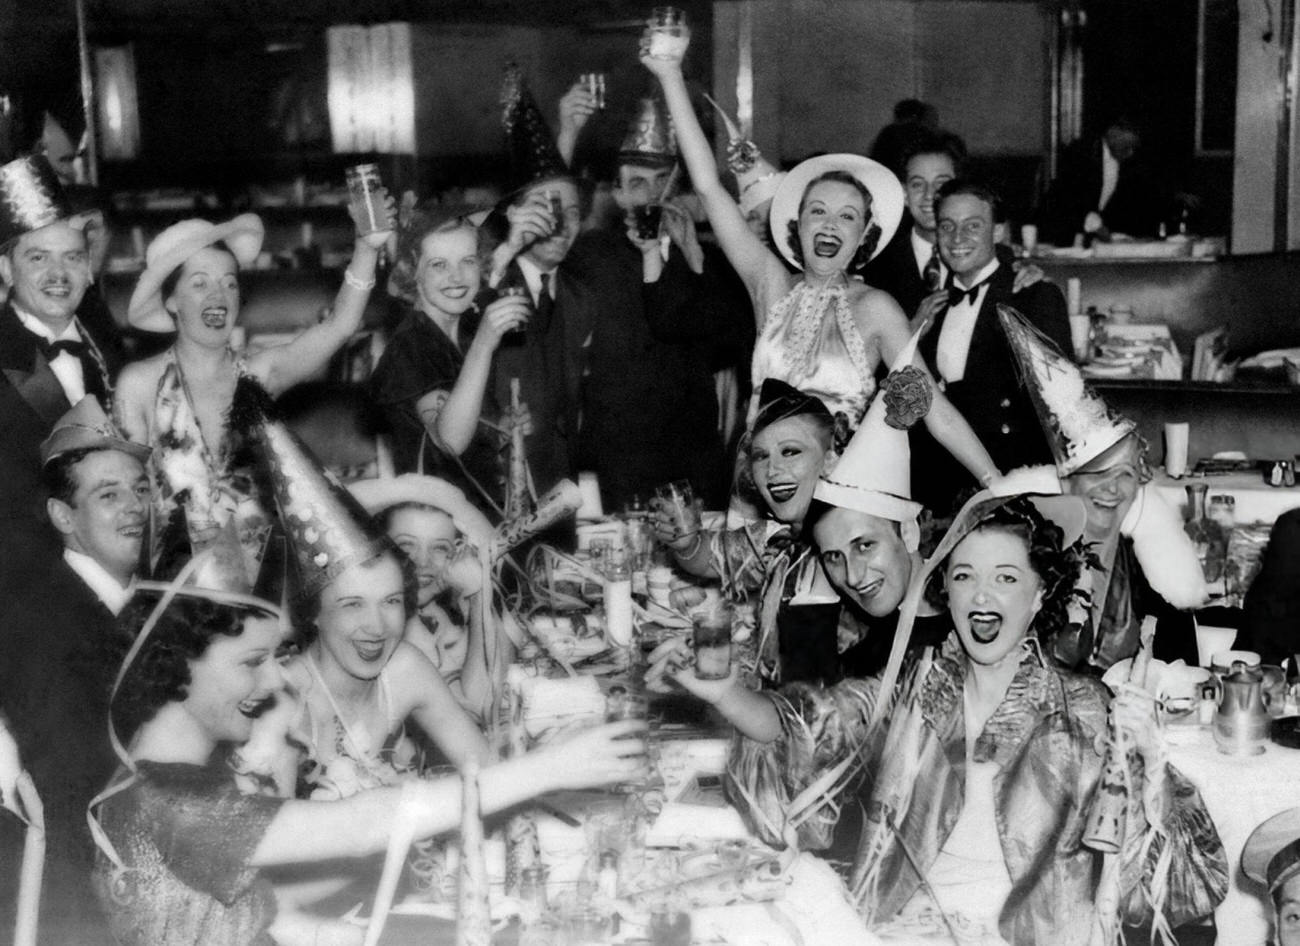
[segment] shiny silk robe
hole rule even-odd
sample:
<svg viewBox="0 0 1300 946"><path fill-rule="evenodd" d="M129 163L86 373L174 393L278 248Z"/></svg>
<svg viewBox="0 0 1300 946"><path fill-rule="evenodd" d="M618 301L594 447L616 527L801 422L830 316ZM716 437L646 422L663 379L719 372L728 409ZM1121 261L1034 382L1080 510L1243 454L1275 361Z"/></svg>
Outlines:
<svg viewBox="0 0 1300 946"><path fill-rule="evenodd" d="M917 892L958 817L964 800L965 736L963 689L965 663L953 635L935 661L919 664L926 674L917 690L922 722L914 752L895 753L894 778L886 778L879 744L859 750L878 688L877 680L848 680L828 689L795 684L775 695L785 735L769 745L738 739L729 768L732 795L765 841L781 844L789 801L849 752L863 751L870 757L864 772L878 784L861 787L859 798L837 801L867 804L868 820L893 790L902 841L886 835L875 902L859 902L858 907L873 924L891 921ZM1099 681L1042 666L1036 647L1028 648L1007 694L975 744L974 761L996 761L995 805L1003 856L1014 885L998 919L1001 935L1014 946L1087 944L1092 924L1099 856L1080 841L1103 766L1098 737L1106 732L1109 693ZM1140 797L1130 801L1120 888L1125 923L1150 922L1153 910L1146 896L1159 854L1167 847L1171 855L1164 912L1173 927L1210 913L1226 892L1227 866L1220 840L1195 788L1171 766L1166 770L1171 807L1163 839L1142 850L1151 830ZM821 812L798 829L800 846L818 848L827 844L838 804L825 803ZM866 832L855 863L855 878L862 875ZM1134 784L1141 785L1141 761L1134 756Z"/></svg>

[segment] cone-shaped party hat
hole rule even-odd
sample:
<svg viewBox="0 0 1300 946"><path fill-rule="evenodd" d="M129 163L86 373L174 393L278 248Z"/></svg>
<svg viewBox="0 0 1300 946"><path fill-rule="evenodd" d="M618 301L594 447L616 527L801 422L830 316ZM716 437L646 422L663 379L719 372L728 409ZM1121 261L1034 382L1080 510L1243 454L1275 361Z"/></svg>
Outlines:
<svg viewBox="0 0 1300 946"><path fill-rule="evenodd" d="M43 465L56 457L73 451L106 449L115 450L133 456L143 463L148 460L152 450L147 446L129 441L113 423L94 396L87 395L57 421L50 434L40 445L40 458Z"/></svg>
<svg viewBox="0 0 1300 946"><path fill-rule="evenodd" d="M763 203L772 199L781 180L784 175L765 158L755 143L745 138L737 126L717 102L707 95L705 97L718 112L727 130L729 138L726 155L727 166L735 177L738 191L738 203L742 213L748 214Z"/></svg>
<svg viewBox="0 0 1300 946"><path fill-rule="evenodd" d="M513 61L506 66L500 98L512 186L516 191L541 181L569 175L569 171L555 144L555 140L535 100L525 84L522 71Z"/></svg>
<svg viewBox="0 0 1300 946"><path fill-rule="evenodd" d="M0 166L0 248L21 236L73 216L73 211L57 175L45 157L38 155L19 158Z"/></svg>
<svg viewBox="0 0 1300 946"><path fill-rule="evenodd" d="M928 413L933 394L927 374L913 364L920 332L914 334L895 359L888 377L838 461L819 479L813 497L829 504L900 522L914 521L923 507L911 500L909 428Z"/></svg>
<svg viewBox="0 0 1300 946"><path fill-rule="evenodd" d="M675 130L664 101L657 95L641 99L635 116L620 147L618 158L619 164L631 164L648 167L669 167L677 162L678 152Z"/></svg>
<svg viewBox="0 0 1300 946"><path fill-rule="evenodd" d="M1088 462L1113 446L1136 429L1133 422L1112 410L1086 382L1078 367L1020 313L1012 307L999 303L997 310L1021 380L1032 402L1053 454L1059 474L1063 477L1071 475Z"/></svg>
<svg viewBox="0 0 1300 946"><path fill-rule="evenodd" d="M245 430L262 449L270 474L275 500L297 570L300 585L296 596L301 600L310 599L353 564L368 561L390 545L372 526L365 510L282 422L268 415L269 397L252 378L240 378L232 408L232 426Z"/></svg>

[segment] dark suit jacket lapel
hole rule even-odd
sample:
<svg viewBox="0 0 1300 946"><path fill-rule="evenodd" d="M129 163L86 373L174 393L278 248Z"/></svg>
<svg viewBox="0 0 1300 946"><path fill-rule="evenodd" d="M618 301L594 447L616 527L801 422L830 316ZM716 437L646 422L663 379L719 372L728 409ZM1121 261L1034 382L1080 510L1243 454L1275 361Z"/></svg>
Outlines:
<svg viewBox="0 0 1300 946"><path fill-rule="evenodd" d="M71 408L63 389L44 357L37 349L35 336L24 328L10 304L0 311L0 369L23 400L42 421L47 429Z"/></svg>

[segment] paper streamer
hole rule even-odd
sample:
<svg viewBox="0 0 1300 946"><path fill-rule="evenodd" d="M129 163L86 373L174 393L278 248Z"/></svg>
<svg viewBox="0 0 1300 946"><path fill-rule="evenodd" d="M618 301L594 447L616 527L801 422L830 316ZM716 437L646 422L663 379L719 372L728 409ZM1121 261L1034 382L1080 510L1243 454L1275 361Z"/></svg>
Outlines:
<svg viewBox="0 0 1300 946"><path fill-rule="evenodd" d="M581 504L582 498L579 487L570 480L562 480L549 492L539 500L537 508L533 513L520 519L504 523L494 540L492 559L497 559L528 539L574 514Z"/></svg>
<svg viewBox="0 0 1300 946"><path fill-rule="evenodd" d="M455 946L490 946L492 929L484 832L480 807L478 775L479 769L477 760L470 758L462 770L462 814L460 871Z"/></svg>

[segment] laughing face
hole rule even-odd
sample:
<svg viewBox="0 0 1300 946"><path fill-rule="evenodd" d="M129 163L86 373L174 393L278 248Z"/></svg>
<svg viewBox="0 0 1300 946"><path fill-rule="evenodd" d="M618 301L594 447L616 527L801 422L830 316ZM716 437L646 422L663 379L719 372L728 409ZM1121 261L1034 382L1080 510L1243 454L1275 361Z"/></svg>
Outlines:
<svg viewBox="0 0 1300 946"><path fill-rule="evenodd" d="M63 536L65 546L89 556L125 586L139 561L150 497L150 488L144 467L137 458L115 450L103 449L89 453L71 468L78 487L69 503L54 498L49 501L48 510L52 523Z"/></svg>
<svg viewBox="0 0 1300 946"><path fill-rule="evenodd" d="M284 683L276 656L285 633L279 620L269 616L249 616L244 619L242 632L236 638L217 634L199 659L189 662L191 680L181 705L214 745L224 742L244 742L251 737L254 719L271 705L275 694Z"/></svg>
<svg viewBox="0 0 1300 946"><path fill-rule="evenodd" d="M481 263L478 253L478 233L471 225L451 230L431 233L423 239L418 263L416 284L422 310L431 314L435 309L450 316L458 316L473 306L475 297L481 286Z"/></svg>
<svg viewBox="0 0 1300 946"><path fill-rule="evenodd" d="M813 535L827 576L841 595L853 601L874 617L888 616L899 608L912 574L912 557L905 547L898 523L855 510L833 507L820 516L813 528Z"/></svg>
<svg viewBox="0 0 1300 946"><path fill-rule="evenodd" d="M951 617L968 658L975 664L995 667L1008 659L1017 660L1020 646L1042 604L1043 590L1040 578L1031 566L1028 545L1023 538L1005 529L985 528L975 530L957 544L945 565L944 579Z"/></svg>
<svg viewBox="0 0 1300 946"><path fill-rule="evenodd" d="M775 520L788 524L800 524L808 510L818 477L823 470L829 449L829 439L811 418L798 415L773 422L755 435L750 448L750 469L755 485Z"/></svg>
<svg viewBox="0 0 1300 946"><path fill-rule="evenodd" d="M174 289L164 302L166 309L176 319L178 334L205 347L223 347L227 345L239 314L240 298L237 263L232 254L224 249L209 246L197 251L184 263Z"/></svg>
<svg viewBox="0 0 1300 946"><path fill-rule="evenodd" d="M418 605L423 607L448 586L447 576L448 566L456 553L459 533L450 515L432 507L406 506L391 513L388 519L387 533L396 545L414 564L418 585Z"/></svg>
<svg viewBox="0 0 1300 946"><path fill-rule="evenodd" d="M316 622L319 634L312 646L312 654L324 667L332 665L355 678L368 681L377 677L402 639L406 618L402 569L391 553L351 566L321 592L320 611Z"/></svg>
<svg viewBox="0 0 1300 946"><path fill-rule="evenodd" d="M851 184L834 180L822 180L811 184L805 193L799 215L799 235L805 271L816 274L827 274L847 269L864 238L869 221L868 208L860 191Z"/></svg>
<svg viewBox="0 0 1300 946"><path fill-rule="evenodd" d="M64 220L20 236L9 253L0 254L0 278L11 287L10 296L16 308L38 319L55 332L61 332L71 320L92 280L88 248L84 230L75 228Z"/></svg>
<svg viewBox="0 0 1300 946"><path fill-rule="evenodd" d="M955 194L944 199L936 210L938 225L938 244L943 262L957 277L973 276L993 260L995 254L996 230L993 208L985 200L970 194Z"/></svg>
<svg viewBox="0 0 1300 946"><path fill-rule="evenodd" d="M1129 436L1072 475L1063 480L1065 491L1084 499L1087 512L1086 537L1091 541L1100 541L1113 536L1131 507L1140 487L1140 479L1138 466L1140 446L1136 437Z"/></svg>

